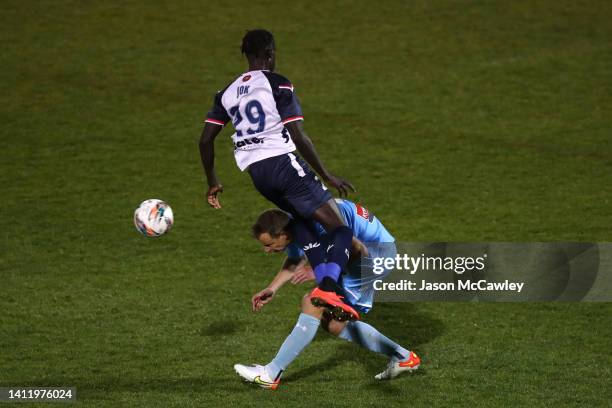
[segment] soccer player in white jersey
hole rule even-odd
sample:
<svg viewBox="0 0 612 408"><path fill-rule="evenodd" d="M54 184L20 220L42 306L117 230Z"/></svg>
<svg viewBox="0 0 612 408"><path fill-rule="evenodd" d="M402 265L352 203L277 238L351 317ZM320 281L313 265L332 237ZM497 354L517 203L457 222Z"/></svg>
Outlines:
<svg viewBox="0 0 612 408"><path fill-rule="evenodd" d="M214 171L214 139L228 122L232 121L235 132L232 137L236 162L241 171L248 171L257 190L280 208L303 220L313 228L315 221L324 227L330 238L330 245L325 262L317 267L315 273L321 283L312 293L312 298L332 308L340 307L357 320L360 315L351 307L342 301L337 293L340 289L337 282L341 271L347 263L353 236L351 231L345 224L331 195L306 163L310 165L326 183L338 189L341 196L346 196L348 189L355 190L350 183L330 173L322 163L311 141L302 126L303 114L292 84L288 79L274 72L275 64L275 45L273 35L265 30L251 30L244 36L241 49L248 61L248 71L240 75L215 96L213 105L207 116L200 140L200 154L208 182L207 201L215 209L221 208L218 195L224 190ZM296 149L306 161L296 155Z"/></svg>

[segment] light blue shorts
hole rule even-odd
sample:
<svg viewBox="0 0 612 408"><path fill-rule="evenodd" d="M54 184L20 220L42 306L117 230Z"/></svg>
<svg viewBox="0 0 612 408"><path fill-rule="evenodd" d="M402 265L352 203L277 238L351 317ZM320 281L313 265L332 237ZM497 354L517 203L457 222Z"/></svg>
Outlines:
<svg viewBox="0 0 612 408"><path fill-rule="evenodd" d="M340 283L344 290L345 301L360 312L367 313L373 306L375 291L373 284L375 280L379 280L383 279L391 273L393 269L385 269L376 273L374 269L374 258L395 258L397 251L395 243L365 243L369 253L368 257L364 257L349 266L348 273L342 275Z"/></svg>

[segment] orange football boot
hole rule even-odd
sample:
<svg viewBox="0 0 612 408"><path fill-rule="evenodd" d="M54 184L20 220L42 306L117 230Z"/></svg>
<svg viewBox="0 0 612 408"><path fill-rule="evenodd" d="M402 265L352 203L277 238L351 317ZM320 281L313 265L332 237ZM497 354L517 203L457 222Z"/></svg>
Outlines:
<svg viewBox="0 0 612 408"><path fill-rule="evenodd" d="M359 313L354 308L342 301L343 297L333 292L324 291L317 287L310 293L311 303L315 306L328 308L336 320L342 321L349 320L359 320L360 318Z"/></svg>

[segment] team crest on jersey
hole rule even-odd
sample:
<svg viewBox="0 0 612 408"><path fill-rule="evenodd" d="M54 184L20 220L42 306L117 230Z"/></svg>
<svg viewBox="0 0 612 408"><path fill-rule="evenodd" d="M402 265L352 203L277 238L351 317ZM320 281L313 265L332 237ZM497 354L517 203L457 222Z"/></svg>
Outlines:
<svg viewBox="0 0 612 408"><path fill-rule="evenodd" d="M365 219L369 222L373 222L374 216L370 213L368 209L364 207L359 204L355 204L356 206L357 214L361 217Z"/></svg>
<svg viewBox="0 0 612 408"><path fill-rule="evenodd" d="M251 75L250 74L245 76L244 76L242 80L244 82L246 82L250 80L251 79Z"/></svg>

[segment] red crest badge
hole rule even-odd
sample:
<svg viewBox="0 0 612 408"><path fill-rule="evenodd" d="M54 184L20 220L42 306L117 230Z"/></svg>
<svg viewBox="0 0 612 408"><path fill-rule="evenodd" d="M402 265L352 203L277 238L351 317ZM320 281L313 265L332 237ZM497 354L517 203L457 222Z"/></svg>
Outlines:
<svg viewBox="0 0 612 408"><path fill-rule="evenodd" d="M364 207L359 204L354 204L356 205L357 213L359 216L369 221L370 221L370 214L368 210Z"/></svg>

